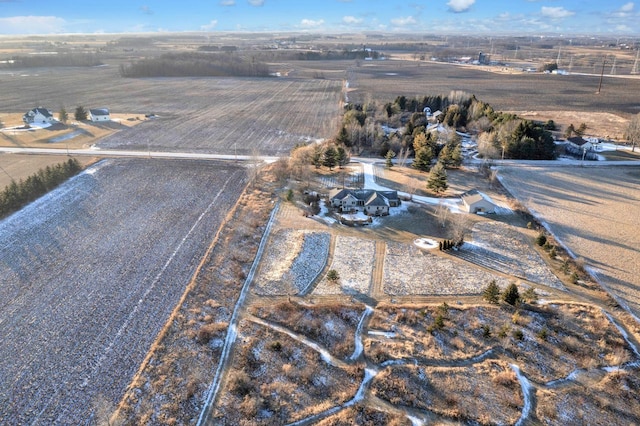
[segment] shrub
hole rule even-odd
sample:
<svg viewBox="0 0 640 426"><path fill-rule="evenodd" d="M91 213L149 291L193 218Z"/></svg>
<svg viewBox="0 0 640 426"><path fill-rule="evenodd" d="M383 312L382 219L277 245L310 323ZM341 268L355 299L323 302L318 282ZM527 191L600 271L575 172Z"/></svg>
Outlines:
<svg viewBox="0 0 640 426"><path fill-rule="evenodd" d="M524 338L524 335L522 331L523 330L518 329L513 331L512 335L516 340L520 340L521 342Z"/></svg>
<svg viewBox="0 0 640 426"><path fill-rule="evenodd" d="M332 269L328 271L327 275L327 279L332 282L337 282L339 279L340 278L338 272L334 269Z"/></svg>
<svg viewBox="0 0 640 426"><path fill-rule="evenodd" d="M579 278L578 274L575 272L573 272L570 277L572 283L574 284L578 284Z"/></svg>
<svg viewBox="0 0 640 426"><path fill-rule="evenodd" d="M549 254L549 255L551 259L555 259L557 256L557 251L555 246L552 246L550 251Z"/></svg>
<svg viewBox="0 0 640 426"><path fill-rule="evenodd" d="M514 306L520 301L520 297L517 285L513 283L511 283L505 290L503 294L503 300L507 303L513 306Z"/></svg>
<svg viewBox="0 0 640 426"><path fill-rule="evenodd" d="M282 349L282 344L278 341L274 341L270 346L272 350L276 352L280 352Z"/></svg>
<svg viewBox="0 0 640 426"><path fill-rule="evenodd" d="M535 239L537 245L542 247L543 246L547 243L547 239L545 235L541 233L536 237L536 241Z"/></svg>
<svg viewBox="0 0 640 426"><path fill-rule="evenodd" d="M522 299L529 303L534 303L537 301L538 297L533 287L529 287L522 295Z"/></svg>
<svg viewBox="0 0 640 426"><path fill-rule="evenodd" d="M542 329L538 331L537 336L542 340L546 340L548 333L547 329L544 326Z"/></svg>
<svg viewBox="0 0 640 426"><path fill-rule="evenodd" d="M486 324L482 326L483 333L483 337L486 338L490 338L492 334L491 329L492 328L488 325Z"/></svg>
<svg viewBox="0 0 640 426"><path fill-rule="evenodd" d="M294 193L292 189L289 189L286 194L286 200L290 202L293 201L294 197Z"/></svg>

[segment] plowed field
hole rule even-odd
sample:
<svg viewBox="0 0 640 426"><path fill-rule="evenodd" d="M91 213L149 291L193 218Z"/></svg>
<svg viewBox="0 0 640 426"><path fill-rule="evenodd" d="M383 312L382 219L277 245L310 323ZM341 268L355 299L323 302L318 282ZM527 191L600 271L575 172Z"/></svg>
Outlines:
<svg viewBox="0 0 640 426"><path fill-rule="evenodd" d="M0 223L0 381L0 424L84 424L90 420L93 404L99 399L116 404L148 351L149 347L179 299L221 222L243 189L245 172L241 168L208 162L144 160L108 160L100 163Z"/></svg>

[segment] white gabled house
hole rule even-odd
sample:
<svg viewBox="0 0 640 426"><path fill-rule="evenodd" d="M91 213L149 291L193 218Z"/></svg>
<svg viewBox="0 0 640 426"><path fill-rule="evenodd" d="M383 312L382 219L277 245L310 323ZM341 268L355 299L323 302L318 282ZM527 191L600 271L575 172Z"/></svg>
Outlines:
<svg viewBox="0 0 640 426"><path fill-rule="evenodd" d="M389 207L396 207L400 205L400 200L396 191L379 191L363 189L335 189L330 191L329 198L331 206L339 209L340 212L346 212L361 211L370 216L384 216L389 214Z"/></svg>
<svg viewBox="0 0 640 426"><path fill-rule="evenodd" d="M99 108L97 109L90 109L88 114L90 121L94 122L111 121L109 109L105 108Z"/></svg>
<svg viewBox="0 0 640 426"><path fill-rule="evenodd" d="M23 115L23 122L30 125L33 124L51 124L57 121L54 117L52 112L46 108L40 107L36 107L29 111Z"/></svg>

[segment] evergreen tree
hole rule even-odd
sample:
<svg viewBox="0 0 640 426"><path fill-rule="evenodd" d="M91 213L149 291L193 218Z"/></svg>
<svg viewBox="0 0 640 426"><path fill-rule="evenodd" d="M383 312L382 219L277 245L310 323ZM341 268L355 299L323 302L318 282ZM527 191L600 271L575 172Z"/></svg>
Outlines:
<svg viewBox="0 0 640 426"><path fill-rule="evenodd" d="M338 146L336 150L337 155L336 160L339 167L342 168L349 162L349 156L344 147L340 146Z"/></svg>
<svg viewBox="0 0 640 426"><path fill-rule="evenodd" d="M494 304L499 304L500 290L495 280L492 280L483 291L483 298L488 302Z"/></svg>
<svg viewBox="0 0 640 426"><path fill-rule="evenodd" d="M311 161L317 170L322 164L322 158L323 154L321 145L316 145L314 148L311 158Z"/></svg>
<svg viewBox="0 0 640 426"><path fill-rule="evenodd" d="M76 121L83 121L87 119L88 114L86 110L83 106L77 106L74 113L74 117Z"/></svg>
<svg viewBox="0 0 640 426"><path fill-rule="evenodd" d="M517 285L515 283L511 283L505 290L503 294L503 300L507 303L511 305L515 305L520 301L520 297Z"/></svg>
<svg viewBox="0 0 640 426"><path fill-rule="evenodd" d="M68 120L68 114L65 108L63 107L61 107L59 112L58 115L59 121L63 123L64 124L66 124Z"/></svg>
<svg viewBox="0 0 640 426"><path fill-rule="evenodd" d="M342 144L348 147L352 146L352 143L349 137L346 127L343 125L340 130L337 137L336 136L336 141L340 144Z"/></svg>
<svg viewBox="0 0 640 426"><path fill-rule="evenodd" d="M428 188L437 193L443 192L447 190L448 188L446 171L442 163L438 162L433 168L430 172L427 184L427 188Z"/></svg>
<svg viewBox="0 0 640 426"><path fill-rule="evenodd" d="M393 163L392 160L396 155L394 151L390 150L388 150L385 156L385 166L387 169L391 169L393 167Z"/></svg>
<svg viewBox="0 0 640 426"><path fill-rule="evenodd" d="M332 146L330 145L325 149L323 159L323 165L331 170L335 167L337 163L337 159L338 155L336 149Z"/></svg>
<svg viewBox="0 0 640 426"><path fill-rule="evenodd" d="M433 158L433 153L432 149L428 146L424 146L416 151L414 161L412 166L416 169L422 171L429 171L431 166L431 162Z"/></svg>

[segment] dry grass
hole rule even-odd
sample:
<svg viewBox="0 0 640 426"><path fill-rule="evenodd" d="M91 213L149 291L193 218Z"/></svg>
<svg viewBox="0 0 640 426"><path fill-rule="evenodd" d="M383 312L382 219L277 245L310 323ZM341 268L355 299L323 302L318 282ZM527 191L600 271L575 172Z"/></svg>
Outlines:
<svg viewBox="0 0 640 426"><path fill-rule="evenodd" d="M640 234L628 231L640 227L640 201L637 190L640 174L635 167L559 168L534 168L501 169L502 181L509 190L550 227L553 232L576 256L584 259L584 265L596 273L596 278L632 309L636 316L640 316L640 266L637 261L637 254L640 249Z"/></svg>
<svg viewBox="0 0 640 426"><path fill-rule="evenodd" d="M55 165L66 161L70 158L62 153L59 155L30 155L8 154L0 154L0 190L11 183L12 178L17 182L34 174L40 169ZM75 158L85 167L97 161L97 158L81 156Z"/></svg>

